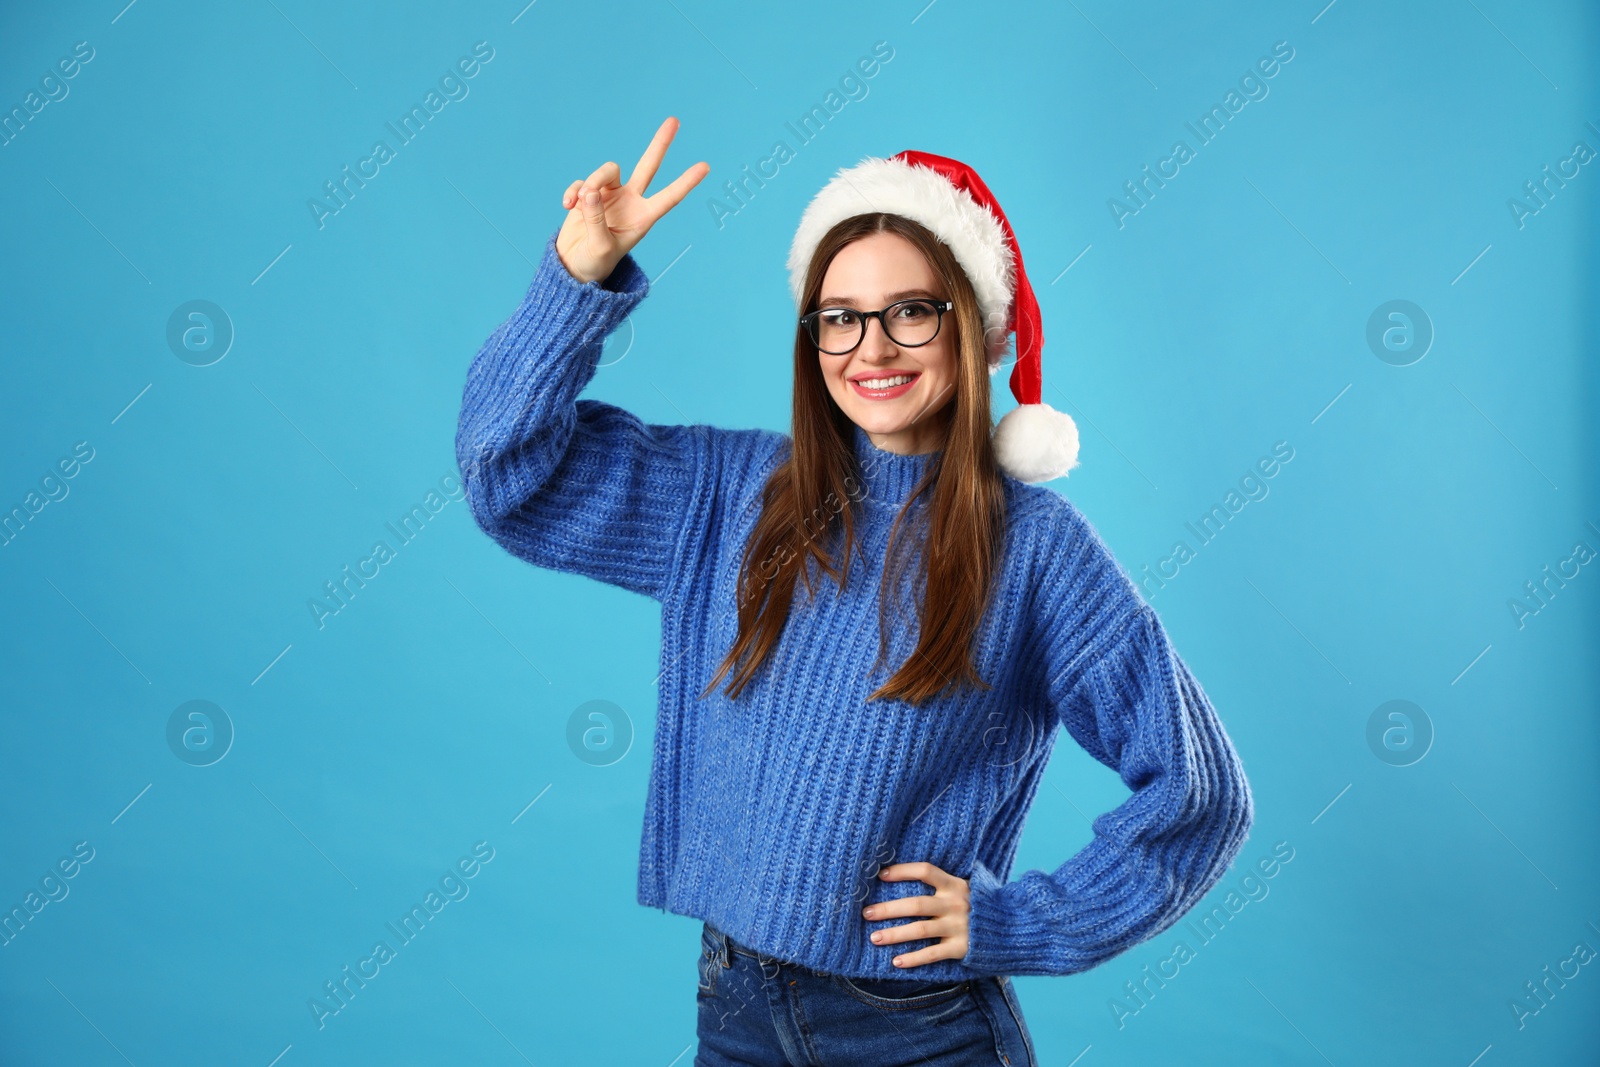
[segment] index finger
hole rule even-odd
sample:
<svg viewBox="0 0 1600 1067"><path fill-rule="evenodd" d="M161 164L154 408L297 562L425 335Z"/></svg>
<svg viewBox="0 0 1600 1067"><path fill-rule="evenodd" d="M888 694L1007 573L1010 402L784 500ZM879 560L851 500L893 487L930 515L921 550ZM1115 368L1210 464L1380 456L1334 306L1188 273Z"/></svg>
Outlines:
<svg viewBox="0 0 1600 1067"><path fill-rule="evenodd" d="M632 171L626 186L642 198L649 184L653 179L663 157L675 134L678 124L675 116L668 116L657 130L651 142Z"/></svg>
<svg viewBox="0 0 1600 1067"><path fill-rule="evenodd" d="M887 865L879 871L879 877L889 880L917 880L941 888L955 884L956 878L928 861L909 861Z"/></svg>

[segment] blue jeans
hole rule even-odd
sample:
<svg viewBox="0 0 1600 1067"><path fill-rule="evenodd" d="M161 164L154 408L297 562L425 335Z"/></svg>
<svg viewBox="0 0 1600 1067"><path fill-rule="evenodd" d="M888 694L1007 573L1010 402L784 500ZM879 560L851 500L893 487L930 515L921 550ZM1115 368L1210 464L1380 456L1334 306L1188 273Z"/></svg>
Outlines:
<svg viewBox="0 0 1600 1067"><path fill-rule="evenodd" d="M850 979L771 957L733 940L709 923L703 924L699 970L696 1067L892 1067L896 1065L927 1067L1037 1067L1032 1043L1009 976L930 982L914 978Z"/></svg>

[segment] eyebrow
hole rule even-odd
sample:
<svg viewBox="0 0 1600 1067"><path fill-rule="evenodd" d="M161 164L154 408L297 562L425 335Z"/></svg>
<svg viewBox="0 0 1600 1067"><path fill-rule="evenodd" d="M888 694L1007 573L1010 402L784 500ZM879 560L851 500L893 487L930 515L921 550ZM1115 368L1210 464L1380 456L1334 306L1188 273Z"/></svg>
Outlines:
<svg viewBox="0 0 1600 1067"><path fill-rule="evenodd" d="M924 288L913 288L886 294L886 298L889 303L911 297L925 297L933 299L940 299L931 290ZM857 298L850 296L843 296L831 295L820 298L821 305L826 306L839 305L854 306L858 303Z"/></svg>

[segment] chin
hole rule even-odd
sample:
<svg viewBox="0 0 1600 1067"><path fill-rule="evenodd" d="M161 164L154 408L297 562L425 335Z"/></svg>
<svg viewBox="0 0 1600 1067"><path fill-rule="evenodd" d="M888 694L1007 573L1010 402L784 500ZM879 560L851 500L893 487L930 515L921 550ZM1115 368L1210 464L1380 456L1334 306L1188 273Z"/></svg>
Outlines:
<svg viewBox="0 0 1600 1067"><path fill-rule="evenodd" d="M859 419L851 419L864 430L882 436L894 434L910 429L912 424L909 418L885 418L882 413L874 413L877 417L870 416Z"/></svg>
<svg viewBox="0 0 1600 1067"><path fill-rule="evenodd" d="M900 420L880 409L855 403L839 405L850 421L869 431L876 433L887 433L899 428Z"/></svg>

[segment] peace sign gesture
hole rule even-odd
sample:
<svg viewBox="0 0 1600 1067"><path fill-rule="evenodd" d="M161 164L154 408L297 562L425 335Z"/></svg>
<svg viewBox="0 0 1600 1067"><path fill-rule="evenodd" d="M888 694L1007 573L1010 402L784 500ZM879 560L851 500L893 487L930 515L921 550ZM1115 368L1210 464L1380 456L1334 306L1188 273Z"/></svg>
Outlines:
<svg viewBox="0 0 1600 1067"><path fill-rule="evenodd" d="M709 171L709 164L703 161L693 165L668 186L648 198L644 194L679 126L677 119L669 115L658 130L625 184L621 183L620 168L614 161L602 164L586 179L574 181L563 194L562 206L570 210L556 238L556 250L567 271L579 282L602 281L610 275L618 263L665 213L678 204Z"/></svg>

